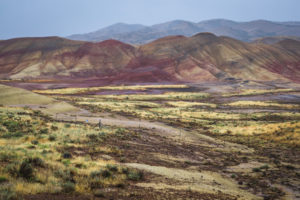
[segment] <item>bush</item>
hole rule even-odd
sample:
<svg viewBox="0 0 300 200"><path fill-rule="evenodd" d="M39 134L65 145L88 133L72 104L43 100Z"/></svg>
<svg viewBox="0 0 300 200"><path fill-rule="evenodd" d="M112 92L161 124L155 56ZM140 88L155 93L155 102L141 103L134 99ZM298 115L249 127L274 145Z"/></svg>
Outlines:
<svg viewBox="0 0 300 200"><path fill-rule="evenodd" d="M261 171L260 168L253 168L252 171L255 172L260 172Z"/></svg>
<svg viewBox="0 0 300 200"><path fill-rule="evenodd" d="M106 167L107 169L113 172L117 172L118 170L118 169L117 165L115 165L107 164Z"/></svg>
<svg viewBox="0 0 300 200"><path fill-rule="evenodd" d="M102 188L103 187L103 183L101 179L98 177L91 179L90 182L90 188L93 189L98 188Z"/></svg>
<svg viewBox="0 0 300 200"><path fill-rule="evenodd" d="M137 181L142 179L143 177L143 172L139 171L129 171L127 175L127 178L130 180Z"/></svg>
<svg viewBox="0 0 300 200"><path fill-rule="evenodd" d="M71 163L72 162L68 159L64 159L63 161L62 159L62 163L66 166L69 166Z"/></svg>
<svg viewBox="0 0 300 200"><path fill-rule="evenodd" d="M34 177L33 173L33 169L30 163L29 164L26 160L24 161L23 161L19 168L19 176L20 176L28 180L32 179Z"/></svg>
<svg viewBox="0 0 300 200"><path fill-rule="evenodd" d="M88 138L93 141L97 140L98 138L97 139L98 135L96 134L90 134L86 136L88 137Z"/></svg>
<svg viewBox="0 0 300 200"><path fill-rule="evenodd" d="M101 172L99 171L92 171L90 174L91 179L92 178L96 178L100 176L101 174Z"/></svg>
<svg viewBox="0 0 300 200"><path fill-rule="evenodd" d="M39 143L37 140L33 140L32 139L31 144L36 145Z"/></svg>
<svg viewBox="0 0 300 200"><path fill-rule="evenodd" d="M91 178L99 178L99 176L102 176L103 178L107 178L112 176L111 170L110 172L108 169L101 169L103 170L95 171L91 172L90 175Z"/></svg>
<svg viewBox="0 0 300 200"><path fill-rule="evenodd" d="M49 129L48 128L44 128L40 130L39 133L40 134L48 134L49 133Z"/></svg>
<svg viewBox="0 0 300 200"><path fill-rule="evenodd" d="M50 135L48 138L49 141L55 141L56 140L56 136L54 135Z"/></svg>
<svg viewBox="0 0 300 200"><path fill-rule="evenodd" d="M26 160L24 161L34 166L35 167L45 167L44 159L43 161L41 158L37 157L33 157L31 158L24 159Z"/></svg>
<svg viewBox="0 0 300 200"><path fill-rule="evenodd" d="M64 152L62 155L63 158L67 159L68 158L72 158L72 157L71 153L67 152Z"/></svg>
<svg viewBox="0 0 300 200"><path fill-rule="evenodd" d="M129 173L129 169L127 167L123 167L122 169L122 173L127 174Z"/></svg>
<svg viewBox="0 0 300 200"><path fill-rule="evenodd" d="M102 177L107 178L111 177L112 175L112 174L109 170L105 169L103 171L102 169L100 173Z"/></svg>
<svg viewBox="0 0 300 200"><path fill-rule="evenodd" d="M67 183L63 183L62 186L63 192L67 193L71 193L71 192L75 191L75 184L72 182L65 182Z"/></svg>
<svg viewBox="0 0 300 200"><path fill-rule="evenodd" d="M57 131L58 129L58 127L53 125L51 127L52 132L53 131Z"/></svg>
<svg viewBox="0 0 300 200"><path fill-rule="evenodd" d="M70 169L66 169L68 170L58 170L54 172L54 175L59 178L60 178L65 182L71 182L75 183L74 177L75 175L75 171Z"/></svg>
<svg viewBox="0 0 300 200"><path fill-rule="evenodd" d="M67 123L65 124L64 125L65 128L70 128L71 126L72 125Z"/></svg>

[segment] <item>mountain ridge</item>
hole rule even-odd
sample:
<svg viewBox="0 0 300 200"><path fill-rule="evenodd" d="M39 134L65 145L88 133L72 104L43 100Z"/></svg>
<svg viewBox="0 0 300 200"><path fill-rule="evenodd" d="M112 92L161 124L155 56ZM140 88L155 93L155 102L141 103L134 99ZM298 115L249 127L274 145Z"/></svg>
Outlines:
<svg viewBox="0 0 300 200"><path fill-rule="evenodd" d="M192 22L184 20L175 20L149 26L145 26L140 24L133 24L117 23L90 33L67 36L70 39L88 41L100 41L110 39L115 39L126 43L135 44L144 44L159 38L171 35L178 35L191 36L201 32L211 32L219 36L225 36L232 37L239 40L249 42L262 37L285 36L296 36L300 37L300 22L276 22L265 20L256 20L245 22L240 22L224 19L212 19L198 22ZM108 31L116 29L119 31Z"/></svg>

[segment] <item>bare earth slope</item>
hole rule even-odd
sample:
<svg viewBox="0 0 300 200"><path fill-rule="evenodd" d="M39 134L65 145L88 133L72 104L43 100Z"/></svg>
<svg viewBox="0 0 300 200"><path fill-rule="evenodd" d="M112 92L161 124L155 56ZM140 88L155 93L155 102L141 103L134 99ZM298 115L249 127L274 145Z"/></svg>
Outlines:
<svg viewBox="0 0 300 200"><path fill-rule="evenodd" d="M79 109L67 103L53 99L50 97L45 96L34 93L30 91L19 88L12 87L0 84L0 103L3 107L3 105L9 106L7 105L14 106L28 106L37 109L37 108L47 114L54 114L64 112L77 112L80 110Z"/></svg>
<svg viewBox="0 0 300 200"><path fill-rule="evenodd" d="M94 80L102 84L165 82L200 82L238 79L262 81L274 81L274 80L299 82L300 42L292 40L283 40L272 45L262 44L250 44L226 37L218 37L210 33L201 33L191 37L177 36L165 37L141 46L133 46L114 40L109 40L98 43L82 42L55 37L39 38L23 38L0 41L0 78L21 79L75 80Z"/></svg>

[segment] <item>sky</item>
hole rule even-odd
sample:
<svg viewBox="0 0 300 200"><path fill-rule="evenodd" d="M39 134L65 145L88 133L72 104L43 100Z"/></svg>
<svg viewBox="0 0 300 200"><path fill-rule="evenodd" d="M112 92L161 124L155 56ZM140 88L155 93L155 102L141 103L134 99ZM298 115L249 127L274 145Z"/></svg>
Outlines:
<svg viewBox="0 0 300 200"><path fill-rule="evenodd" d="M1 28L0 35L0 39L6 39L18 37L51 36L67 36L73 34L90 32L120 22L134 24L152 25L178 19L196 22L204 20L220 18L238 21L249 21L258 19L262 19L274 21L300 21L300 0L0 0L0 22Z"/></svg>

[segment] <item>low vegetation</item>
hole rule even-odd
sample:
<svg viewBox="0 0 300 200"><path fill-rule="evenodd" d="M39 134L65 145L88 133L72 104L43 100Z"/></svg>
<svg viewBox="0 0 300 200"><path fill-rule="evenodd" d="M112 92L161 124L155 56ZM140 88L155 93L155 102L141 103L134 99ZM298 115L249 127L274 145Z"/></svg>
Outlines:
<svg viewBox="0 0 300 200"><path fill-rule="evenodd" d="M119 126L106 126L100 127L85 122L65 121L61 118L53 119L46 115L47 112L34 111L28 108L8 107L0 107L0 199L10 199L43 193L58 194L79 194L105 198L110 191L125 191L126 196L135 195L135 192L127 191L132 183L134 187L153 188L160 190L175 190L177 195L180 191L203 192L203 188L215 195L216 188L221 190L211 199L231 199L231 196L221 196L235 190L237 196L241 190L247 195L254 195L268 199L276 199L284 197L285 193L278 185L295 189L300 188L299 173L300 129L300 108L298 102L262 101L241 99L247 96L254 96L266 94L289 93L293 89L245 90L239 93L207 93L199 91L180 91L189 87L185 85L145 85L143 86L126 86L40 90L35 92L50 95L57 100L67 101L70 108L83 108L95 114L107 115L112 119L120 120L124 117L145 120L154 124L158 122L165 123L175 130L179 130L180 136L175 133L170 137L164 132L144 127L126 128ZM127 95L96 95L90 91L117 91L120 90L140 90L144 93ZM58 106L51 109L53 113L65 106ZM174 177L173 172L179 172L184 175ZM228 188L222 188L222 181L227 184ZM151 89L156 89L158 94L150 93ZM202 181L208 181L206 186L201 185ZM174 180L182 181L177 186ZM183 136L189 136L190 141ZM202 141L197 143L197 139ZM168 178L156 177L163 176Z"/></svg>
<svg viewBox="0 0 300 200"><path fill-rule="evenodd" d="M24 195L31 195L41 193L74 193L93 194L97 189L109 187L123 187L129 181L137 181L142 179L142 172L132 169L123 167L116 161L112 158L108 160L100 157L101 155L118 153L115 147L106 145L104 141L110 137L119 137L124 132L130 134L128 130L107 126L100 129L97 127L86 124L78 124L53 121L53 120L40 112L33 111L29 109L18 108L0 107L0 126L1 130L0 137L0 199L11 199L20 198Z"/></svg>
<svg viewBox="0 0 300 200"><path fill-rule="evenodd" d="M92 92L97 91L116 90L137 90L144 91L148 89L170 89L179 88L177 89L184 88L188 88L188 86L186 85L135 85L131 86L107 86L99 87L79 88L65 88L59 89L39 90L34 90L34 92L42 94L78 94Z"/></svg>

